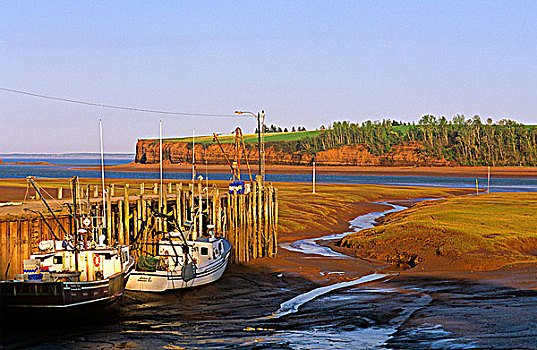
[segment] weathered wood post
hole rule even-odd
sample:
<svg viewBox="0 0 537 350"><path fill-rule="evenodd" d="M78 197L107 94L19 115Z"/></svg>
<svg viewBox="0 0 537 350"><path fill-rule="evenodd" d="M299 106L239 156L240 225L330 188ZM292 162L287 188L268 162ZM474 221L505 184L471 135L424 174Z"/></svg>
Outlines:
<svg viewBox="0 0 537 350"><path fill-rule="evenodd" d="M62 199L63 197L63 189L64 188L60 187L58 189L58 199Z"/></svg>
<svg viewBox="0 0 537 350"><path fill-rule="evenodd" d="M271 237L269 237L269 190L266 186L263 189L263 212L264 216L263 235L265 240L264 243L265 252L264 256L270 256L270 248L271 240L270 242Z"/></svg>
<svg viewBox="0 0 537 350"><path fill-rule="evenodd" d="M274 244L274 255L276 255L278 251L278 224L279 208L278 199L279 201L278 194L278 190L276 187L274 190Z"/></svg>
<svg viewBox="0 0 537 350"><path fill-rule="evenodd" d="M142 197L141 201L142 209L141 207L143 221L147 223L145 224L148 225L147 221L150 219L148 219L147 200ZM138 238L142 240L143 244L141 245L140 246L142 251L141 254L148 250L147 249L146 242L147 244L147 234L148 230L146 226L142 233L142 237Z"/></svg>
<svg viewBox="0 0 537 350"><path fill-rule="evenodd" d="M162 209L161 209L163 213L168 214L168 200L167 193L163 188L162 195L162 201L163 201L162 205ZM162 219L163 223L163 231L168 231L168 219Z"/></svg>
<svg viewBox="0 0 537 350"><path fill-rule="evenodd" d="M124 244L129 245L130 239L130 212L129 189L129 185L127 182L124 186Z"/></svg>
<svg viewBox="0 0 537 350"><path fill-rule="evenodd" d="M112 210L111 197L111 193L109 189L107 192L106 190L106 225L106 229L108 242L112 242Z"/></svg>
<svg viewBox="0 0 537 350"><path fill-rule="evenodd" d="M255 243L253 247L254 254L255 258L260 258L259 251L259 246L260 242L259 233L258 223L257 206L257 194L258 188L256 182L253 182L252 185L251 199L252 213L253 235Z"/></svg>
<svg viewBox="0 0 537 350"><path fill-rule="evenodd" d="M115 196L115 186L114 184L110 184L110 196L113 197Z"/></svg>
<svg viewBox="0 0 537 350"><path fill-rule="evenodd" d="M211 198L212 199L211 202L211 224L215 226L215 230L216 228L216 215L217 199L216 201L217 195L217 190L213 183ZM209 206L209 202L207 205Z"/></svg>
<svg viewBox="0 0 537 350"><path fill-rule="evenodd" d="M182 193L182 183L177 183L176 186L176 213L176 217L179 225L182 225L182 208L181 203Z"/></svg>
<svg viewBox="0 0 537 350"><path fill-rule="evenodd" d="M194 185L193 183L189 183L189 197L190 203L189 201L190 211L190 220L193 226L195 224L194 221L195 220L194 215Z"/></svg>
<svg viewBox="0 0 537 350"><path fill-rule="evenodd" d="M231 199L231 195L228 193L225 198L226 198L227 202L226 213L226 237L227 239L230 243L232 248L231 251L231 261L234 262L235 260L234 251L234 247L235 243L233 239L233 222L232 218Z"/></svg>
<svg viewBox="0 0 537 350"><path fill-rule="evenodd" d="M93 193L94 198L98 198L99 196L98 189L98 185L95 185L94 188L94 195Z"/></svg>
<svg viewBox="0 0 537 350"><path fill-rule="evenodd" d="M124 215L124 209L123 204L124 206L123 200L119 200L118 203L118 244L123 245L125 241L124 236L125 236L124 232L125 228ZM109 243L113 243L110 240Z"/></svg>
<svg viewBox="0 0 537 350"><path fill-rule="evenodd" d="M265 257L264 250L264 245L265 241L263 231L263 225L262 200L263 189L262 186L262 178L258 175L256 178L258 192L257 195L257 212L258 220L257 218L258 226L258 257Z"/></svg>
<svg viewBox="0 0 537 350"><path fill-rule="evenodd" d="M221 204L221 200L219 190L217 187L215 190L215 195L213 199L215 203L216 207L215 212L215 223L214 221L215 228L215 232L216 232L218 236L223 236L222 231L222 227Z"/></svg>
<svg viewBox="0 0 537 350"><path fill-rule="evenodd" d="M181 213L182 218L182 222L183 224L188 220L187 215L187 191L186 189L181 191L181 203L182 215Z"/></svg>
<svg viewBox="0 0 537 350"><path fill-rule="evenodd" d="M140 196L143 196L145 193L145 183L141 182L143 183L140 184L139 191Z"/></svg>
<svg viewBox="0 0 537 350"><path fill-rule="evenodd" d="M140 230L142 226L143 220L143 212L142 206L143 208L142 200L143 202L143 196L140 196L137 201L136 206L137 204L137 217L136 215L137 222L137 226L135 234L136 236L136 241L139 242L140 238Z"/></svg>
<svg viewBox="0 0 537 350"><path fill-rule="evenodd" d="M250 234L251 244L252 249L251 250L251 256L253 260L258 258L257 252L257 248L258 242L255 221L255 217L256 217L254 208L255 204L255 198L256 200L255 192L251 192L248 194L249 210L249 219L251 230ZM255 191L255 186L253 183L252 189Z"/></svg>

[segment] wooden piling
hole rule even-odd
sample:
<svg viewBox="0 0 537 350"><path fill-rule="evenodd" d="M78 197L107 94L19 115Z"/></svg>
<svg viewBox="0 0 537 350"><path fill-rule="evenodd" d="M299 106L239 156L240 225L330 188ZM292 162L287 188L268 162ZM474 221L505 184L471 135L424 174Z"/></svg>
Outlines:
<svg viewBox="0 0 537 350"><path fill-rule="evenodd" d="M174 213L180 225L184 225L186 219L191 221L196 231L193 238L207 230L206 225L211 224L215 225L215 235L227 237L232 246L231 261L235 263L247 262L253 259L277 255L279 209L278 204L278 190L269 184L263 189L259 177L256 182L250 184L251 190L248 194L226 193L213 185L204 193L203 184L199 181L197 190L191 182L185 188L181 182L175 184L176 193L169 194L170 184L167 191L163 191L162 211L168 215ZM112 244L116 241L121 244L131 244L134 257L143 254L154 254L156 247L155 243L161 236L154 234L158 228L155 224L155 220L147 208L148 201L155 201L155 196L151 194L146 197L137 195L130 198L130 184L125 184L123 196L117 198L113 194L113 184L109 184L106 193L106 205L107 239ZM22 271L22 261L28 258L30 253L38 251L38 245L41 240L53 238L41 217L27 217L4 218L0 217L0 279L4 277L7 269L9 279ZM103 202L99 198L92 199L87 210L101 213ZM72 219L64 212L59 219L72 234ZM54 220L47 216L47 220L58 237L62 240L63 234ZM196 215L199 208L207 220ZM165 224L161 229L166 230L173 228ZM140 183L140 193L144 193L144 185ZM83 191L88 194L89 187Z"/></svg>
<svg viewBox="0 0 537 350"><path fill-rule="evenodd" d="M110 243L112 240L112 209L111 196L111 192L110 190L106 192L106 226L107 238Z"/></svg>
<svg viewBox="0 0 537 350"><path fill-rule="evenodd" d="M181 227L182 223L182 207L181 203L182 195L182 183L177 183L176 186L176 196L175 213L178 223Z"/></svg>
<svg viewBox="0 0 537 350"><path fill-rule="evenodd" d="M278 199L279 201L278 194L278 190L276 187L274 190L274 217L272 221L273 221L274 229L274 236L273 240L274 244L274 255L276 255L278 251L278 226L279 208Z"/></svg>
<svg viewBox="0 0 537 350"><path fill-rule="evenodd" d="M117 239L119 244L123 245L125 241L124 236L125 235L124 230L125 225L124 224L124 211L123 204L124 204L122 200L119 200L117 206L118 204L118 235ZM109 241L110 244L114 241Z"/></svg>
<svg viewBox="0 0 537 350"><path fill-rule="evenodd" d="M124 219L123 223L124 227L124 244L129 245L130 229L130 203L129 188L129 184L125 184L124 187Z"/></svg>

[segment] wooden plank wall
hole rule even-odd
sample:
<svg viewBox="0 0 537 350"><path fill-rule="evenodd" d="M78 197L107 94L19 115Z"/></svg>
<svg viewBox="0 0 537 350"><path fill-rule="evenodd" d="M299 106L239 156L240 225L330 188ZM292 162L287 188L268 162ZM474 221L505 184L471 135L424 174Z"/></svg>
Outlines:
<svg viewBox="0 0 537 350"><path fill-rule="evenodd" d="M206 187L189 185L188 187L179 182L175 186L167 185L163 194L163 211L168 214L173 214L181 226L192 221L196 231L207 235L207 224L215 225L216 236L222 236L229 240L232 246L231 261L236 264L254 259L274 256L277 252L278 200L278 190L269 184L263 188L259 182L251 182L251 192L245 194L225 193L214 185ZM173 224L153 216L148 206L158 207L159 196L154 194L156 183L150 193L146 193L144 183L136 191L127 185L123 187L123 193L119 190L120 186L115 184L107 186L110 201L107 205L107 219L110 224L106 232L110 241L130 245L135 257L142 255L154 255L156 251L156 242L166 236L164 231L173 229ZM23 260L28 258L32 252L37 252L40 240L55 239L46 224L47 222L59 239L64 239L64 235L57 222L49 214L45 214L46 222L40 217L27 215L0 217L0 280L11 279L17 274L22 273ZM71 236L74 224L70 216L61 213L57 218ZM93 211L102 212L102 203L96 197L91 204ZM201 204L204 219L199 230L199 217L193 217Z"/></svg>

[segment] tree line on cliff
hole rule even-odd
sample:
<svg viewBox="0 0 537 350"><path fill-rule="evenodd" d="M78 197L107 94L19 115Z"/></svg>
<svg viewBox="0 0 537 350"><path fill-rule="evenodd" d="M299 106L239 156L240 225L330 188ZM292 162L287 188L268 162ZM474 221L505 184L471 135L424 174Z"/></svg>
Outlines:
<svg viewBox="0 0 537 350"><path fill-rule="evenodd" d="M381 155L390 151L393 147L411 143L419 143L427 155L444 158L463 166L489 165L494 166L537 166L537 128L533 126L527 126L504 118L496 123L489 117L484 124L478 115L468 120L462 115L456 115L451 121L443 116L439 118L432 115L424 115L417 124L407 124L389 120L375 121L366 121L361 124L344 121L334 122L332 126L327 128L322 127L317 137L307 137L297 141L281 141L273 143L274 148L287 152L306 152L312 154L329 149L347 145L351 146L360 144L365 146L370 152L376 155Z"/></svg>

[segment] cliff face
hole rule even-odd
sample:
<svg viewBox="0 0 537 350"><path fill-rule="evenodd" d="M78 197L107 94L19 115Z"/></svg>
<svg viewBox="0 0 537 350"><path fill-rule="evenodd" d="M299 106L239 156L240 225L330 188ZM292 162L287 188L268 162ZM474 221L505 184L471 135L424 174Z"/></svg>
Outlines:
<svg viewBox="0 0 537 350"><path fill-rule="evenodd" d="M443 158L437 158L426 155L421 144L415 143L395 147L389 152L382 155L373 155L363 145L345 146L319 152L315 155L297 152L291 153L277 150L272 146L266 147L265 156L267 164L308 165L315 161L317 165L337 165L370 166L440 166L453 165ZM183 164L192 162L192 147L190 143L167 141L163 143L163 162L167 164ZM139 140L136 147L136 163L147 164L154 164L159 162L159 142L152 140ZM195 157L196 163L203 163L207 160L207 164L227 164L219 146L215 144L211 145L196 144L195 149ZM256 147L246 150L249 162L253 164L258 162L258 151ZM234 146L226 143L223 147L232 159L234 152Z"/></svg>

